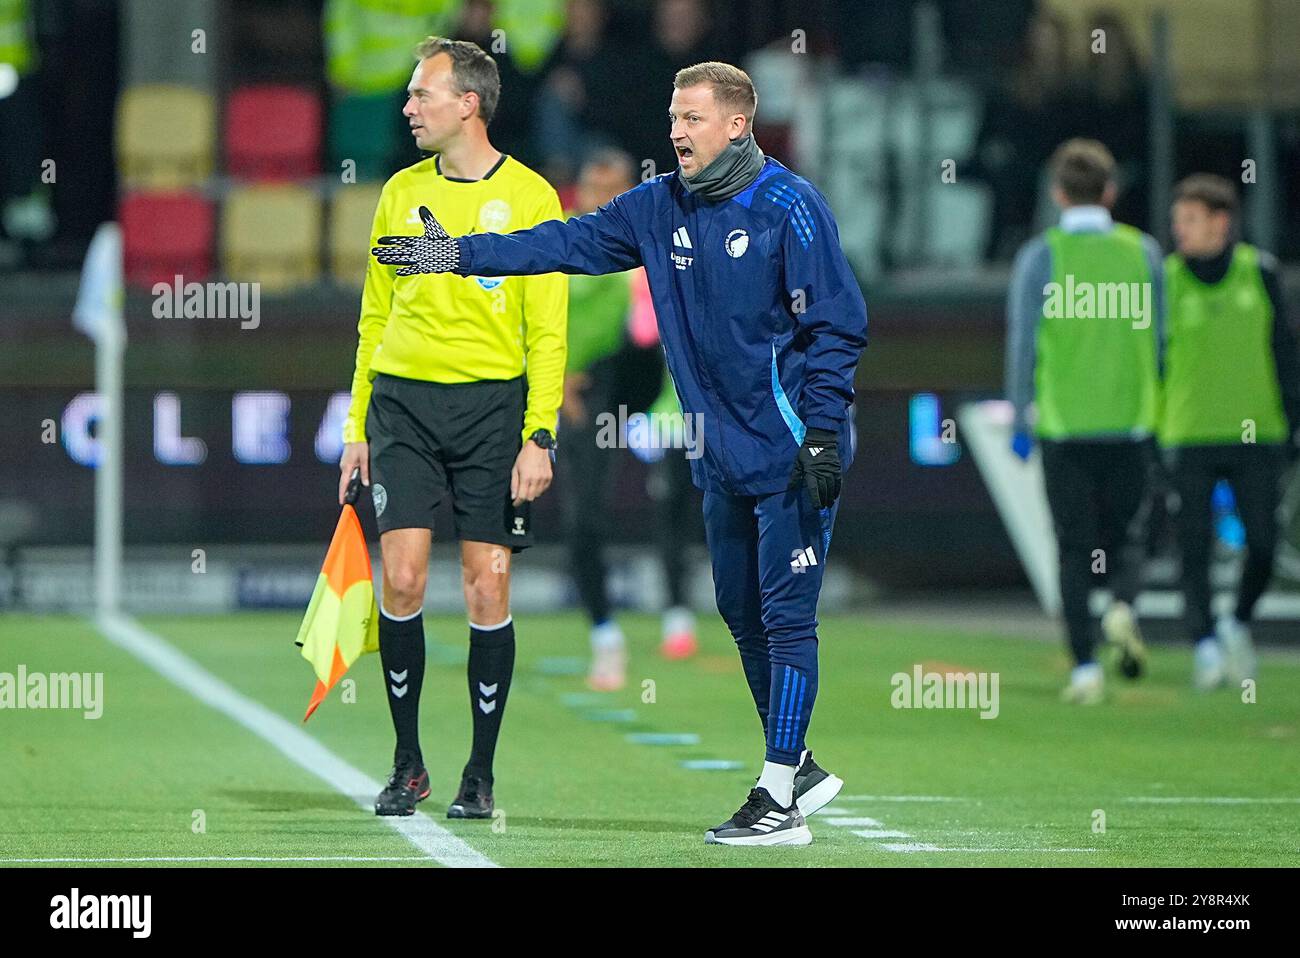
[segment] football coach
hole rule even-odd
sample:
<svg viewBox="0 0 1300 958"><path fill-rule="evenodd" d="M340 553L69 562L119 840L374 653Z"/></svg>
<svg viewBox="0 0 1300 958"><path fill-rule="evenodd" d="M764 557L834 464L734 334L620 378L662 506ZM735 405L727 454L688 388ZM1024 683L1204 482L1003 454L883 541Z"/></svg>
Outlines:
<svg viewBox="0 0 1300 958"><path fill-rule="evenodd" d="M833 798L843 783L814 764L804 743L818 688L816 609L844 470L853 458L851 408L855 370L866 341L866 304L840 246L836 224L824 198L810 183L761 152L751 132L757 98L748 74L726 63L705 62L676 73L669 116L678 169L642 183L590 214L510 233L450 236L425 207L423 236L381 236L373 252L379 264L398 265L397 276L446 272L467 276L513 276L551 273L602 274L645 266L668 364L684 413L702 416L704 454L691 462L693 482L704 491L704 515L718 606L736 641L766 737L765 760L759 782L733 817L706 832L705 842L738 845L805 845L813 838L804 818Z"/></svg>

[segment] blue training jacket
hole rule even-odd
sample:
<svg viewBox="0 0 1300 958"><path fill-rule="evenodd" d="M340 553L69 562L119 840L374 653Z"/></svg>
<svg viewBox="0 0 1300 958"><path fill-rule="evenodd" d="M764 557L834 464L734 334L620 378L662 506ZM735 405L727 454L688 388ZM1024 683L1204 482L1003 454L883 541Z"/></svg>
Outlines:
<svg viewBox="0 0 1300 958"><path fill-rule="evenodd" d="M840 459L847 470L853 452L848 415L856 366L866 342L866 308L862 294L841 249L836 224L823 196L807 181L768 157L755 181L735 198L711 203L684 189L676 171L646 181L590 214L507 234L476 234L459 237L459 275L502 276L546 273L603 274L645 266L668 365L684 413L701 415L703 455L690 461L693 481L702 490L761 496L785 489L807 427L840 431Z"/></svg>

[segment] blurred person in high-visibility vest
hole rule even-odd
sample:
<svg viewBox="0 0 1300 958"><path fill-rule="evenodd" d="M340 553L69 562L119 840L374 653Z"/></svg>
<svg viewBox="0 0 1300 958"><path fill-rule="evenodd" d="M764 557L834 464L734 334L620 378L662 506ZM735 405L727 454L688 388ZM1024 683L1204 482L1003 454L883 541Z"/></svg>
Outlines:
<svg viewBox="0 0 1300 958"><path fill-rule="evenodd" d="M1185 628L1194 646L1194 685L1202 691L1255 678L1256 658L1248 625L1272 574L1278 535L1277 516L1283 468L1296 454L1295 438L1300 421L1300 362L1295 335L1288 321L1275 257L1238 238L1238 194L1229 179L1198 173L1177 184L1172 210L1172 224L1177 250L1164 262L1168 316L1163 404L1158 437L1178 497L1177 528L1181 554ZM1233 609L1212 622L1209 569L1214 536L1211 499L1220 479L1230 484L1245 535L1245 557Z"/></svg>
<svg viewBox="0 0 1300 958"><path fill-rule="evenodd" d="M1052 197L1061 210L1059 223L1022 246L1016 257L1009 288L1006 393L1015 409L1013 452L1027 460L1036 439L1041 449L1046 492L1057 538L1062 605L1069 645L1075 664L1061 698L1071 703L1094 704L1104 697L1103 668L1097 660L1089 600L1093 585L1108 585L1113 598L1100 623L1108 645L1116 650L1123 675L1135 679L1142 671L1146 653L1133 609L1142 558L1141 540L1158 410L1158 346L1163 317L1161 290L1162 252L1153 237L1113 220L1109 211L1116 199L1115 160L1098 140L1072 139L1058 147L1051 160Z"/></svg>

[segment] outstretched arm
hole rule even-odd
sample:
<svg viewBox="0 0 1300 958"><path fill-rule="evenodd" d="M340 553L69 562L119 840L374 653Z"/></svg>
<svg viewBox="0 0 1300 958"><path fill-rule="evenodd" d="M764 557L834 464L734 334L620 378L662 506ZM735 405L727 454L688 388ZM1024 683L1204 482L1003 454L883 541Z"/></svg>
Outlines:
<svg viewBox="0 0 1300 958"><path fill-rule="evenodd" d="M401 266L396 275L449 272L465 276L535 275L554 272L595 275L628 270L643 264L633 232L626 199L635 189L590 214L564 221L550 220L528 229L506 234L483 233L451 238L425 206L419 209L426 228L421 236L382 236L371 252L380 264Z"/></svg>

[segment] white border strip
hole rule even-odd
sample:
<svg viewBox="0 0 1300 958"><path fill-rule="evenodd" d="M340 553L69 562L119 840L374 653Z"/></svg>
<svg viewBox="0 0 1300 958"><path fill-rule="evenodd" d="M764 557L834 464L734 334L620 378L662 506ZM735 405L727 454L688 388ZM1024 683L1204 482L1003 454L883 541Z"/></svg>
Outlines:
<svg viewBox="0 0 1300 958"><path fill-rule="evenodd" d="M239 692L163 640L128 617L110 612L94 619L95 627L109 640L194 697L227 716L280 751L290 761L319 778L373 815L373 797L383 786L348 763L291 722ZM418 810L412 817L383 817L384 821L431 859L447 867L497 867L495 863Z"/></svg>

